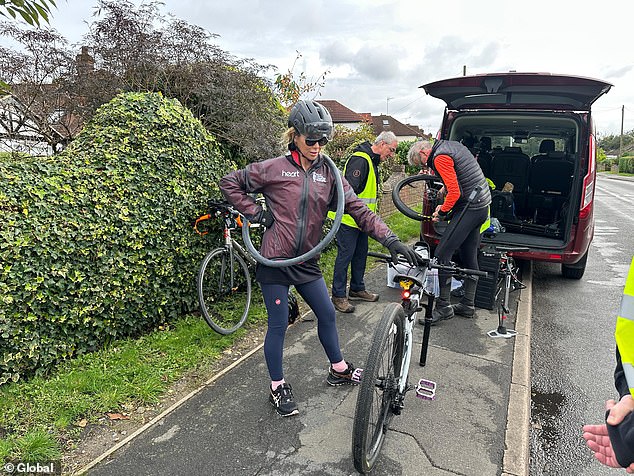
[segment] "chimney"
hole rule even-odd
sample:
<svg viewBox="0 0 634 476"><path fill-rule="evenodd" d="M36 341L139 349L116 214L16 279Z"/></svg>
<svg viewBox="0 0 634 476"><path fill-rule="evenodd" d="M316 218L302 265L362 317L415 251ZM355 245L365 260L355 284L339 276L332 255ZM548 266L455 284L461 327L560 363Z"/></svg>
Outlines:
<svg viewBox="0 0 634 476"><path fill-rule="evenodd" d="M88 52L88 46L82 46L81 53L76 56L76 64L78 75L83 78L94 71L94 60L92 56Z"/></svg>

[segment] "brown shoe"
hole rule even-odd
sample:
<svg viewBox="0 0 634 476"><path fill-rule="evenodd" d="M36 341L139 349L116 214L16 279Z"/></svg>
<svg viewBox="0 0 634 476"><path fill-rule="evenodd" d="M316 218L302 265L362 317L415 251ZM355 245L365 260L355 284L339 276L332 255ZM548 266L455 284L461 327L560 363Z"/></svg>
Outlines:
<svg viewBox="0 0 634 476"><path fill-rule="evenodd" d="M375 302L379 300L379 295L377 294L371 293L366 290L361 290L363 291L349 291L349 298L359 299L365 301L371 302Z"/></svg>
<svg viewBox="0 0 634 476"><path fill-rule="evenodd" d="M336 310L343 313L351 313L355 311L355 307L350 303L346 297L332 297L332 301Z"/></svg>

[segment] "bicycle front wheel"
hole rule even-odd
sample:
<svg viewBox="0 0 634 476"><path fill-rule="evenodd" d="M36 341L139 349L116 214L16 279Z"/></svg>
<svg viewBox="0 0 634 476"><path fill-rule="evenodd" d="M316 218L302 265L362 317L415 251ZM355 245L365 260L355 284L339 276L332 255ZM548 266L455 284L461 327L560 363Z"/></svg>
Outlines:
<svg viewBox="0 0 634 476"><path fill-rule="evenodd" d="M201 264L197 281L198 295L202 313L205 320L212 329L221 334L226 335L234 332L243 325L247 317L251 300L251 279L247 265L242 257L236 253L232 253L226 248L217 248L206 255Z"/></svg>
<svg viewBox="0 0 634 476"><path fill-rule="evenodd" d="M353 426L353 453L355 469L364 474L371 470L378 456L399 398L398 385L401 378L404 353L404 311L398 303L391 303L385 308L380 322L375 332L359 389Z"/></svg>

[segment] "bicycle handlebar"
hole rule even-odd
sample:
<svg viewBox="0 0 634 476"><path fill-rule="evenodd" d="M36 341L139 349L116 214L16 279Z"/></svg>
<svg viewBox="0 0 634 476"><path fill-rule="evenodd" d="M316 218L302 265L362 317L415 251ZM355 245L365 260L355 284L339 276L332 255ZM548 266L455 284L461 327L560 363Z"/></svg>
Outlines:
<svg viewBox="0 0 634 476"><path fill-rule="evenodd" d="M444 265L429 261L425 266L430 269L435 269L449 271L453 274L463 274L488 278L488 272L466 268L462 268L455 265ZM386 261L389 265L393 266L391 255L373 252L368 252L368 256L375 257ZM399 256L399 262L403 263L407 263L407 260Z"/></svg>
<svg viewBox="0 0 634 476"><path fill-rule="evenodd" d="M193 227L196 233L203 236L209 233L206 231L202 231L198 229L199 224L204 221L209 220L216 216L226 215L234 218L239 227L242 227L242 223L241 216L238 211L233 208L228 202L219 200L211 200L208 202L209 212L197 218L193 223Z"/></svg>

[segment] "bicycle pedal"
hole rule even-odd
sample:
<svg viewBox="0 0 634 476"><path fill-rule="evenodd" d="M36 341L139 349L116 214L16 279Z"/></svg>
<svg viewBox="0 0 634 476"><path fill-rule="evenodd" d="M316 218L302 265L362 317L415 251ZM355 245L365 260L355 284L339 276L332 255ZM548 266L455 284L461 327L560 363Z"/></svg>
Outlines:
<svg viewBox="0 0 634 476"><path fill-rule="evenodd" d="M416 395L420 398L426 400L434 400L436 395L436 387L437 387L436 383L430 380L420 379L416 387Z"/></svg>

